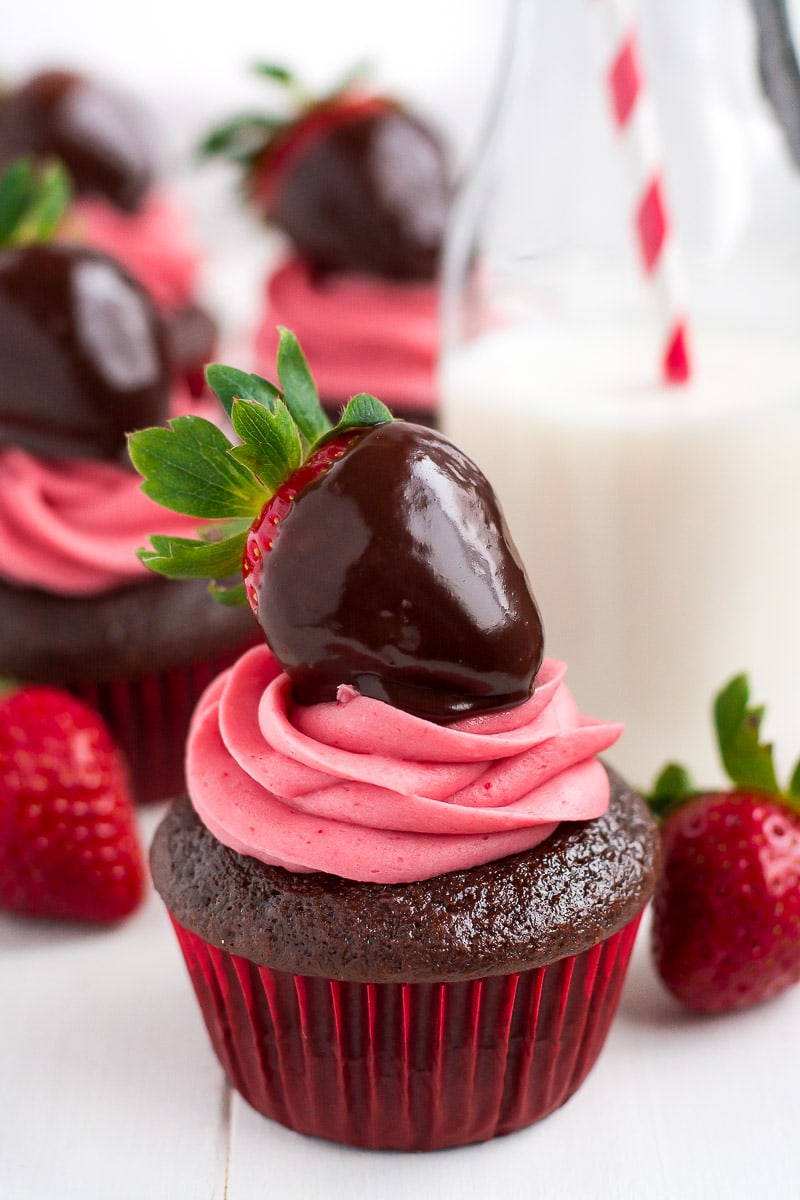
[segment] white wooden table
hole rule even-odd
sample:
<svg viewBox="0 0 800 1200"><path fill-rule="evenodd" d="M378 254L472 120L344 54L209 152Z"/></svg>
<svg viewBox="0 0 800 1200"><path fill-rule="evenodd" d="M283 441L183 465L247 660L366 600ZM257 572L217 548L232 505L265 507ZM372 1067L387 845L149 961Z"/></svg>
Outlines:
<svg viewBox="0 0 800 1200"><path fill-rule="evenodd" d="M159 899L153 893L139 914L117 929L101 932L0 917L0 1196L5 1200L264 1200L436 1197L445 1200L510 1196L543 1200L750 1200L762 1195L798 1196L797 1101L800 1084L800 988L759 1009L723 1018L697 1019L685 1015L661 990L649 962L646 929L638 944L616 1022L596 1070L566 1107L527 1131L480 1146L420 1155L356 1151L296 1135L260 1117L227 1088L209 1045L171 929ZM160 813L151 809L142 815L143 834L148 842Z"/></svg>

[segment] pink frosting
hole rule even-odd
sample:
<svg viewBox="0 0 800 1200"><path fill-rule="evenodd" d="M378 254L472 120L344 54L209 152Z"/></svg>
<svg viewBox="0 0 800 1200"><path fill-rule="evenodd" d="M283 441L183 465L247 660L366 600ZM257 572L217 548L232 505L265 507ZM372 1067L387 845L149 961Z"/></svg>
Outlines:
<svg viewBox="0 0 800 1200"><path fill-rule="evenodd" d="M0 576L13 584L36 587L59 595L92 595L129 583L155 577L136 557L136 549L147 545L151 534L194 537L201 522L196 518L172 513L147 497L141 490L141 477L131 469L115 463L77 459L45 459L34 456L16 446L0 450ZM216 418L215 407L200 401L189 404L189 397L179 390L173 397L171 407L173 417L188 411Z"/></svg>
<svg viewBox="0 0 800 1200"><path fill-rule="evenodd" d="M256 370L269 376L273 372L278 338L276 326L283 325L296 332L325 402L341 404L357 392L372 392L389 405L431 412L436 402L435 372L438 346L438 292L433 285L383 281L362 276L338 274L316 279L303 259L294 256L280 265L267 281L265 314L256 334Z"/></svg>
<svg viewBox="0 0 800 1200"><path fill-rule="evenodd" d="M198 270L198 251L193 239L187 215L172 198L152 192L138 212L126 215L102 200L88 199L75 202L67 237L83 242L108 254L122 263L141 283L160 307L168 311L188 305L195 294Z"/></svg>
<svg viewBox="0 0 800 1200"><path fill-rule="evenodd" d="M292 706L289 681L266 646L254 648L210 685L197 707L188 741L186 769L189 793L199 817L214 836L235 851L296 872L321 871L356 880L389 884L424 879L532 848L549 836L560 821L593 819L606 811L609 799L608 776L595 756L616 742L622 726L583 718L563 680L566 667L553 659L543 662L532 697L520 707L439 726L342 687L337 702L307 707Z"/></svg>
<svg viewBox="0 0 800 1200"><path fill-rule="evenodd" d="M0 452L0 573L6 580L63 595L83 595L99 593L152 575L136 556L136 549L147 544L151 533L195 537L199 520L169 513L142 493L138 474L111 463L80 460L41 460L14 446Z"/></svg>

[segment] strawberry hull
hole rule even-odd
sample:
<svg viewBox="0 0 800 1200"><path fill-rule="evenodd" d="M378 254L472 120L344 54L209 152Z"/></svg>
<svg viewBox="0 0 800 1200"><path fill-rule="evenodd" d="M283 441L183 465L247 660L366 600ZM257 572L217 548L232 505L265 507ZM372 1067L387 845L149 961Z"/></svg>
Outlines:
<svg viewBox="0 0 800 1200"><path fill-rule="evenodd" d="M411 1151L443 1149L486 1140L528 1127L561 1106L576 1092L598 1058L616 1010L639 923L639 915L624 928L587 951L532 970L474 980L424 983L349 982L277 972L216 948L172 920L213 1046L233 1086L262 1114L298 1132L359 1147Z"/></svg>

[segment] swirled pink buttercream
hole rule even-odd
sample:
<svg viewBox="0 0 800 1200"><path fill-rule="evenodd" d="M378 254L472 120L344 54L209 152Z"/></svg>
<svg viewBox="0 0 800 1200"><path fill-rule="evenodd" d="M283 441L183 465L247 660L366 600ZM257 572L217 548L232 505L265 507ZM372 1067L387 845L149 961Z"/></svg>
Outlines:
<svg viewBox="0 0 800 1200"><path fill-rule="evenodd" d="M520 707L439 726L342 687L337 701L305 708L291 704L289 681L265 645L247 652L235 666L211 684L196 710L187 746L188 791L200 819L217 839L239 853L297 872L321 871L351 879L379 883L409 882L467 868L537 846L562 822L595 818L606 810L609 798L608 776L595 756L616 742L622 727L583 718L563 681L565 664L545 659L532 697Z"/></svg>
<svg viewBox="0 0 800 1200"><path fill-rule="evenodd" d="M196 291L199 257L187 214L171 198L159 193L151 193L137 213L126 214L100 199L83 199L73 204L70 223L64 234L66 238L90 245L121 262L149 293L160 308L169 311L180 308L191 302Z"/></svg>
<svg viewBox="0 0 800 1200"><path fill-rule="evenodd" d="M276 358L278 324L292 329L298 336L325 403L342 403L359 391L371 392L391 406L418 411L432 411L436 396L435 373L438 342L437 290L434 285L380 280L358 275L335 274L315 278L306 261L294 256L278 267L267 281L265 313L256 334L256 370L270 375Z"/></svg>
<svg viewBox="0 0 800 1200"><path fill-rule="evenodd" d="M59 595L90 595L154 576L136 557L136 549L147 544L151 533L190 537L195 536L199 520L170 513L141 492L141 478L133 471L112 463L74 459L47 460L38 458L15 446L0 451L0 576L15 584L35 587Z"/></svg>

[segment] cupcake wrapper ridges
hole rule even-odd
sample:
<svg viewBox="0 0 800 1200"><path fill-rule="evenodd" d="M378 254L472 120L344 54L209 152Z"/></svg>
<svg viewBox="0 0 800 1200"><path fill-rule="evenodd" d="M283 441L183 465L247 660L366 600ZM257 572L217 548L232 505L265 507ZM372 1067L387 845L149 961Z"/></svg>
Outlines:
<svg viewBox="0 0 800 1200"><path fill-rule="evenodd" d="M577 1090L598 1057L616 1009L641 914L621 930L585 952L523 973L441 983L360 983L294 975L265 968L214 947L173 920L211 1040L231 1083L259 1112L299 1132L367 1148L431 1150L478 1142L523 1128L557 1109Z"/></svg>

